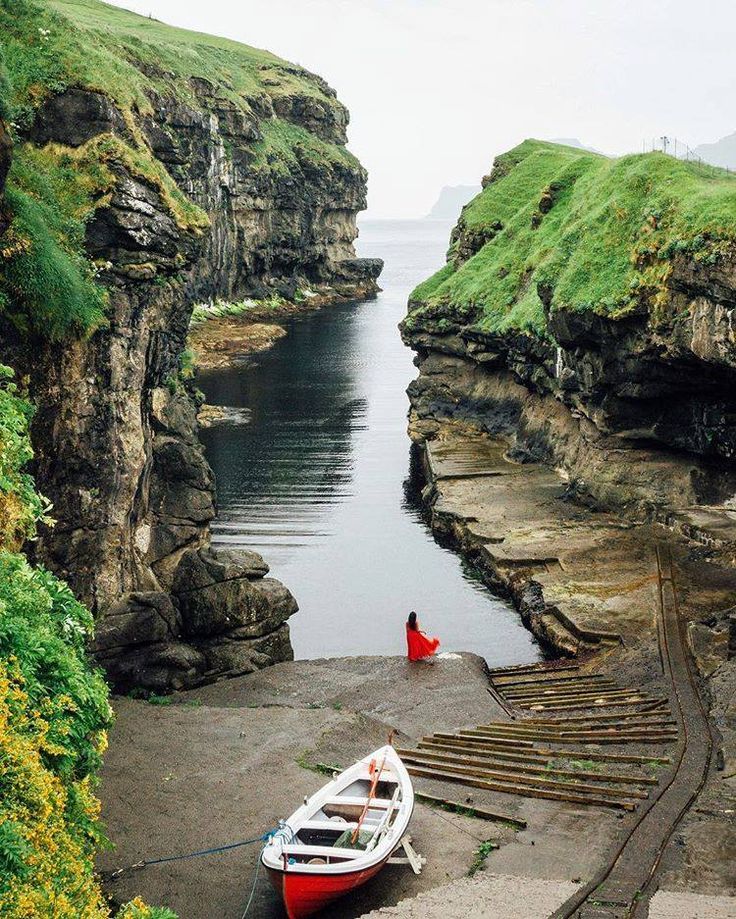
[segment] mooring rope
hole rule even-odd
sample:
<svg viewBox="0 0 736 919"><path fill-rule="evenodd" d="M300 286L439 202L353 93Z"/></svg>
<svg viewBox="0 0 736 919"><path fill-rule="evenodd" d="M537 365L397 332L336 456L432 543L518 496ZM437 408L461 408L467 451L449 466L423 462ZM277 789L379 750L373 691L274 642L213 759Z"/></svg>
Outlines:
<svg viewBox="0 0 736 919"><path fill-rule="evenodd" d="M142 869L149 866L169 862L189 859L219 853L254 844L258 842L266 842L277 832L278 827L253 838L229 844L196 851L188 853L143 860L129 866L120 868L109 874L102 874L110 882L118 879L128 872Z"/></svg>
<svg viewBox="0 0 736 919"><path fill-rule="evenodd" d="M253 882L249 898L241 917L241 919L246 919L250 909L255 894L261 862L259 858L256 864Z"/></svg>

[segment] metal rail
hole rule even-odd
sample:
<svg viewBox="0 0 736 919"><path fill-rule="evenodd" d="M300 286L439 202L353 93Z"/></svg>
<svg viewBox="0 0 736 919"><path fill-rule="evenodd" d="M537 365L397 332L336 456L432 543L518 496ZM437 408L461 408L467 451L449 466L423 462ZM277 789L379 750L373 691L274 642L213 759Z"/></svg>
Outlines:
<svg viewBox="0 0 736 919"><path fill-rule="evenodd" d="M634 816L623 840L617 847L608 862L592 880L552 914L551 919L603 919L607 917L628 917L640 919L648 915L648 905L655 888L654 881L664 853L677 827L705 784L711 767L714 741L708 715L700 695L683 631L678 602L674 568L669 550L657 546L656 556L658 583L659 614L657 623L660 658L663 673L670 685L669 694L675 716L681 729L673 768L657 794Z"/></svg>

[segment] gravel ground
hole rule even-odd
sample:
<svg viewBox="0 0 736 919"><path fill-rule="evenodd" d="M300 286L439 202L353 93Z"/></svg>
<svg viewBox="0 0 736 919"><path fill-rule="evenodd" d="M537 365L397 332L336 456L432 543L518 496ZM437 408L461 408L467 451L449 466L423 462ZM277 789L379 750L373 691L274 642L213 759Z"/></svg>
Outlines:
<svg viewBox="0 0 736 919"><path fill-rule="evenodd" d="M650 906L649 919L736 919L736 898L704 895L666 891L659 891L652 900Z"/></svg>
<svg viewBox="0 0 736 919"><path fill-rule="evenodd" d="M577 885L566 881L543 880L503 875L481 876L465 878L423 894L411 900L404 901L393 907L379 909L367 914L363 919L377 919L384 916L406 919L483 919L544 919L576 891ZM686 919L681 913L678 919Z"/></svg>

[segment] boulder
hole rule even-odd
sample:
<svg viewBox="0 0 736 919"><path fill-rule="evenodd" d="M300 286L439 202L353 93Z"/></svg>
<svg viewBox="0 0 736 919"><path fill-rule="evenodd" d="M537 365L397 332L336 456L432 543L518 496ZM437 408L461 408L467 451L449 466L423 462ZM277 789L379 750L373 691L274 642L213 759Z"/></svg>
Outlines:
<svg viewBox="0 0 736 919"><path fill-rule="evenodd" d="M152 592L135 592L127 594L109 608L106 615L97 627L94 640L94 650L99 653L107 653L114 649L167 641L180 635L181 631L180 617L168 593Z"/></svg>
<svg viewBox="0 0 736 919"><path fill-rule="evenodd" d="M287 589L276 580L262 581L263 563L255 553L239 557L232 553L220 553L210 548L185 551L176 572L173 587L180 609L184 634L193 639L201 639L235 631L238 638L253 638L265 635L277 628L298 609L296 602Z"/></svg>

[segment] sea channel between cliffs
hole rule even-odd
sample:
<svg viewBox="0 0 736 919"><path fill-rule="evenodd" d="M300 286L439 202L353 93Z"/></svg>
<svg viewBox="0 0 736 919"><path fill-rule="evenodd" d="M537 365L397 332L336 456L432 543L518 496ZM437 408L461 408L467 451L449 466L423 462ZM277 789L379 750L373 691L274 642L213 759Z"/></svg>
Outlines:
<svg viewBox="0 0 736 919"><path fill-rule="evenodd" d="M736 376L736 181L732 175L657 153L611 159L580 148L529 139L500 157L450 234L443 223L367 224L356 253L357 215L366 208L367 173L347 147L348 112L322 77L256 48L171 27L95 0L0 0L0 710L4 792L0 801L0 914L102 919L170 919L169 905L184 919L241 916L258 852L237 848L215 860L175 861L120 872L143 861L257 837L338 769L394 737L422 794L411 829L428 860L422 875L392 870L331 910L334 917L472 915L473 909L514 919L547 917L627 846L627 872L588 904L664 916L673 897L694 915L727 915L733 901L736 642L736 539L733 386ZM403 655L403 620L411 607L444 644L435 666L411 666ZM262 883L254 900L257 916L280 916L279 897ZM102 824L115 847L102 852Z"/></svg>

